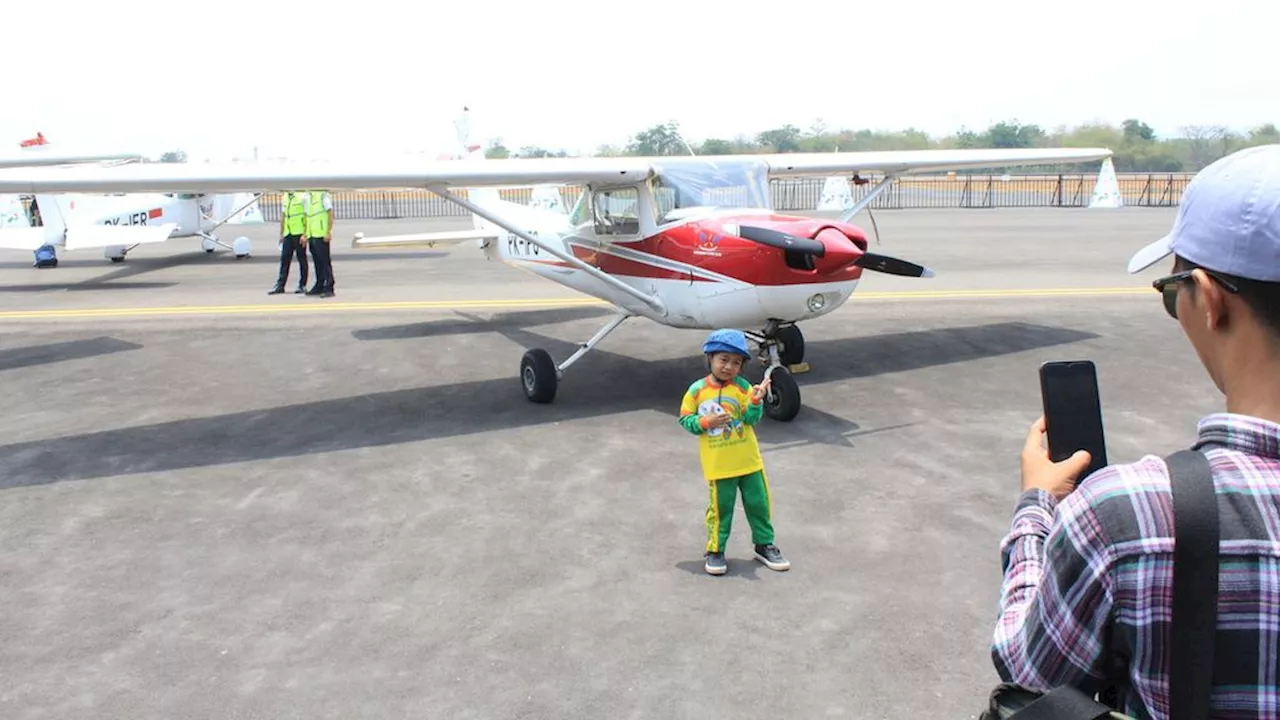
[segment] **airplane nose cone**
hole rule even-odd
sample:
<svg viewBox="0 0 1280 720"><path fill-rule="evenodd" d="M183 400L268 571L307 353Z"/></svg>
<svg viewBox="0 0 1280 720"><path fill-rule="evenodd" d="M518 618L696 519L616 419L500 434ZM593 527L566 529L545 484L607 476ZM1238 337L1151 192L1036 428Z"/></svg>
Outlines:
<svg viewBox="0 0 1280 720"><path fill-rule="evenodd" d="M819 232L814 239L822 243L825 249L823 257L816 259L815 265L818 272L823 274L844 268L861 256L862 252L856 244L840 231L834 228L826 228Z"/></svg>

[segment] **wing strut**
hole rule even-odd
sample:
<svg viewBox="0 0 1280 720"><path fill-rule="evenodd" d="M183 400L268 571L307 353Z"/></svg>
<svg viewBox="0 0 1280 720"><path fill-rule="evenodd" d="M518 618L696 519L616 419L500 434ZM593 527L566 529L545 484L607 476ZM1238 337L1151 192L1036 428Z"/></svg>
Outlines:
<svg viewBox="0 0 1280 720"><path fill-rule="evenodd" d="M887 175L862 198L844 213L841 218L841 222L848 222L862 210L871 204L879 194L889 186L898 177L895 173Z"/></svg>
<svg viewBox="0 0 1280 720"><path fill-rule="evenodd" d="M475 214L497 225L578 269L642 301L665 316L667 312L665 305L659 297L645 293L590 265L575 257L550 246L533 236L504 222L501 218L467 200L455 195L446 188L435 185L428 185L426 189L448 201L454 202Z"/></svg>

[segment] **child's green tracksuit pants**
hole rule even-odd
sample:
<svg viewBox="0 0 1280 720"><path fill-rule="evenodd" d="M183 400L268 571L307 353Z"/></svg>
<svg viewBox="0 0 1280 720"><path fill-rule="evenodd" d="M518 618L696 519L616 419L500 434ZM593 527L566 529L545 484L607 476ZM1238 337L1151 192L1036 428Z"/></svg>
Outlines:
<svg viewBox="0 0 1280 720"><path fill-rule="evenodd" d="M709 482L709 500L706 512L706 523L708 535L706 552L724 552L725 545L730 535L737 494L741 492L745 511L751 530L753 544L773 544L774 533L771 521L771 498L767 479L763 470L746 475Z"/></svg>

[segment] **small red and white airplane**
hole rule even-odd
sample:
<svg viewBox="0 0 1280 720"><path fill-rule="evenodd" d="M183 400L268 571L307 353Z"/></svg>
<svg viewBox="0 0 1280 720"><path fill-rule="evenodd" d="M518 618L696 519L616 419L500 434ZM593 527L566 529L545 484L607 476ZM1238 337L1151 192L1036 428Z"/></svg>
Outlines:
<svg viewBox="0 0 1280 720"><path fill-rule="evenodd" d="M116 263L123 262L127 253L139 245L180 238L201 237L204 251L212 254L218 245L233 250L238 260L251 255L251 243L247 237L238 237L231 246L219 240L215 232L220 226L265 222L257 206L260 193L213 194L209 195L195 193L101 194L58 195L37 193L31 200L30 223L24 226L0 227L0 249L36 250L44 246L71 251L102 248L103 256Z"/></svg>
<svg viewBox="0 0 1280 720"><path fill-rule="evenodd" d="M159 242L175 237L202 237L204 250L211 253L217 244L234 249L238 258L248 257L251 249L247 238L238 238L232 247L220 242L212 232L222 225L263 221L256 207L257 195L251 194L206 196L163 193L148 195L77 195L71 196L35 195L25 206L18 195L0 195L0 249L37 250L44 246L74 250L86 248L103 248L104 256L115 262L122 262L127 252L140 244ZM12 158L0 159L0 168L48 166L76 166L90 163L135 162L143 159L139 153L94 154L90 153L54 154L49 148L54 147L41 132L19 143L23 153ZM36 264L41 267L57 267L55 250L49 259Z"/></svg>
<svg viewBox="0 0 1280 720"><path fill-rule="evenodd" d="M484 160L480 158L427 162L255 166L159 165L49 170L0 171L0 192L36 193L177 191L195 193L304 189L424 188L473 213L472 230L354 239L356 247L476 241L485 254L615 305L616 316L558 365L544 349L528 349L520 362L520 378L528 400L552 402L564 372L628 318L642 316L669 327L691 329L740 328L758 345L758 357L772 381L766 400L766 415L777 420L792 420L801 407L800 391L788 368L803 361L804 341L798 324L830 313L848 301L865 271L929 278L934 272L920 265L869 251L865 233L849 221L897 178L909 174L990 167L1097 161L1112 155L1106 148L987 149L672 157L557 158ZM783 215L771 209L769 182L772 178L838 175L858 177L875 172L885 177L837 220ZM499 199L496 187L576 184L584 187L576 206L567 214Z"/></svg>

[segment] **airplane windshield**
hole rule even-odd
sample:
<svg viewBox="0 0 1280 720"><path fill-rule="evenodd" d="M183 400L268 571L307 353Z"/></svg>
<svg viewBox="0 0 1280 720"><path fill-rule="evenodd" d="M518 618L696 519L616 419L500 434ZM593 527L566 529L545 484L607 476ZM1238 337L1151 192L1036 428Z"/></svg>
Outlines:
<svg viewBox="0 0 1280 720"><path fill-rule="evenodd" d="M654 190L660 224L676 219L682 210L693 208L771 208L771 201L767 164L755 158L710 161L690 158L655 163L657 174Z"/></svg>

